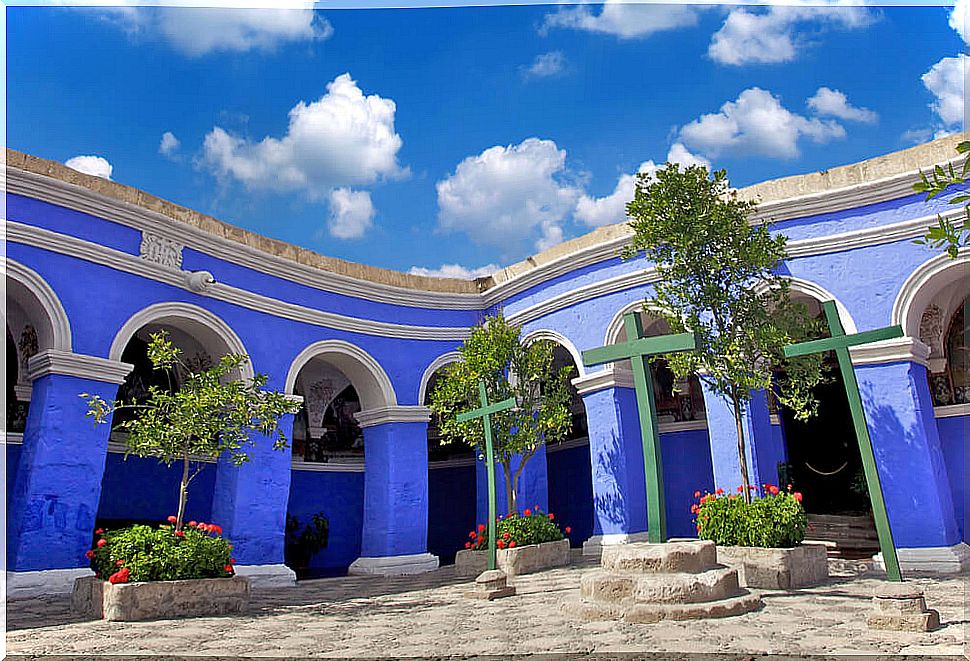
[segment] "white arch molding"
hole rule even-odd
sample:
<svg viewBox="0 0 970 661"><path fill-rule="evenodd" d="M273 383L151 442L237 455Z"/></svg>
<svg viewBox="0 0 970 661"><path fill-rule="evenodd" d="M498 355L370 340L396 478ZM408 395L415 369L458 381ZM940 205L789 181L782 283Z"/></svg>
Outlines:
<svg viewBox="0 0 970 661"><path fill-rule="evenodd" d="M36 272L20 263L6 257L5 262L5 276L24 288L35 298L41 309L39 310L48 326L46 330L50 333L49 346L41 347L43 349L53 349L66 352L72 352L72 336L69 320L65 310L57 295L47 282Z"/></svg>
<svg viewBox="0 0 970 661"><path fill-rule="evenodd" d="M284 393L293 394L297 378L302 368L314 359L321 358L344 373L350 380L359 397L363 411L397 406L397 398L390 379L376 359L359 347L343 340L331 339L316 342L308 346L299 353L292 362L287 375Z"/></svg>
<svg viewBox="0 0 970 661"><path fill-rule="evenodd" d="M522 338L522 342L526 344L540 340L548 340L560 345L570 354L577 369L577 374L575 379L586 375L586 370L582 360L581 354L572 342L559 332L549 329L536 329L528 333Z"/></svg>
<svg viewBox="0 0 970 661"><path fill-rule="evenodd" d="M792 276L782 276L782 278L788 282L791 290L812 297L820 303L829 300L834 301L842 324L846 334L853 334L857 332L857 327L851 315L845 305L835 296L830 292L816 283L800 278Z"/></svg>
<svg viewBox="0 0 970 661"><path fill-rule="evenodd" d="M163 302L148 306L137 312L126 321L115 335L109 350L109 359L120 361L125 348L141 327L150 324L166 324L178 328L193 337L209 350L213 350L212 341L224 345L219 349L229 353L249 355L240 338L225 321L206 309L192 304L181 302ZM254 368L250 360L240 368L240 376L245 379L251 379L254 375Z"/></svg>
<svg viewBox="0 0 970 661"><path fill-rule="evenodd" d="M927 306L933 302L935 296L949 286L961 282L965 283L964 293L970 293L970 249L963 249L955 259L944 254L935 256L917 267L901 286L893 305L891 313L891 323L901 325L905 335L918 338L920 321Z"/></svg>
<svg viewBox="0 0 970 661"><path fill-rule="evenodd" d="M423 373L419 386L417 404L422 407L425 402L427 394L427 389L431 378L437 371L450 364L461 361L461 354L457 351L451 351L436 357L429 365Z"/></svg>
<svg viewBox="0 0 970 661"><path fill-rule="evenodd" d="M654 312L659 313L659 309L654 306L647 305L645 300L639 300L627 304L616 313L608 324L604 340L604 345L608 345L615 344L618 340L620 334L624 327L623 317L630 312L639 311L650 313ZM662 319L658 315L657 319Z"/></svg>

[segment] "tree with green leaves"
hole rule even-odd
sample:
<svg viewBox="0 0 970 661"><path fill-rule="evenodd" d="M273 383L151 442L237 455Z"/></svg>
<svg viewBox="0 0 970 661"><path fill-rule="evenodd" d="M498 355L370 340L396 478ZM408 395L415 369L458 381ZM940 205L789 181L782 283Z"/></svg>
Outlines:
<svg viewBox="0 0 970 661"><path fill-rule="evenodd" d="M191 481L198 475L204 464L202 460L215 460L224 454L237 466L249 461L248 446L254 445L252 435L275 436L274 449L281 450L287 447L287 440L278 423L282 415L299 411L300 404L280 392L263 390L268 378L261 373L247 380L238 378L240 368L248 362L248 356L240 354L225 354L210 368L193 371L181 360L181 352L162 331L151 335L147 356L154 369L163 371L168 378L168 389L152 385L144 401L115 401L111 404L97 395L81 394L88 404L87 416L99 424L107 423L113 412L130 409L134 415L117 426L126 433L126 456L157 457L168 466L181 460L182 468L175 530L181 531ZM197 464L194 472L190 465L193 461Z"/></svg>
<svg viewBox="0 0 970 661"><path fill-rule="evenodd" d="M729 400L736 426L741 485L746 499L750 499L743 417L753 390L769 390L801 420L815 414L818 404L812 389L824 379L821 355L785 359L782 347L821 333L820 324L809 315L806 305L791 300L788 281L776 273L786 255L784 235L770 233L766 223L752 224L748 218L757 205L739 198L729 185L724 169L710 174L702 165L682 168L670 162L653 176L639 174L634 199L626 208L634 235L623 256L629 259L642 253L656 268L655 294L645 302L647 308L665 318L673 333L692 332L698 339L698 350L663 356L671 369L680 379L696 374L712 392Z"/></svg>
<svg viewBox="0 0 970 661"><path fill-rule="evenodd" d="M519 479L528 461L542 445L562 440L571 428L568 382L573 367L569 366L556 371L553 362L553 343L545 339L525 344L521 339L521 328L511 324L500 314L485 319L472 330L470 336L459 349L461 360L446 367L431 395L430 407L437 418L443 442L450 443L463 440L471 444L480 455L485 453L484 429L481 420L458 423L457 414L480 407L478 383L484 381L489 401L495 402L515 397L517 407L491 415L496 462L501 465L505 480L508 514L516 514ZM520 460L513 472L513 459L518 456Z"/></svg>
<svg viewBox="0 0 970 661"><path fill-rule="evenodd" d="M964 204L964 210L962 227L958 227L951 221L938 214L938 223L928 229L927 234L914 242L937 248L945 248L950 258L957 258L960 248L970 246L970 194L962 193L949 200L949 204ZM966 184L970 179L970 156L968 156L960 167L956 168L950 163L946 165L936 165L929 175L921 172L919 181L912 186L915 191L925 193L927 201L942 193L951 186ZM970 141L961 141L956 148L958 154L967 154L970 150Z"/></svg>

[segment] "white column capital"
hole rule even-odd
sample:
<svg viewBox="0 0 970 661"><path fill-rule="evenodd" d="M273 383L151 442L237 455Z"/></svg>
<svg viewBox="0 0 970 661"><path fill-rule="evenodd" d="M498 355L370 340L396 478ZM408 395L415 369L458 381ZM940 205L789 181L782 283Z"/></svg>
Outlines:
<svg viewBox="0 0 970 661"><path fill-rule="evenodd" d="M135 368L131 364L99 357L52 349L47 349L30 358L28 362L28 378L32 381L40 377L50 374L56 374L117 384L123 383L126 377Z"/></svg>
<svg viewBox="0 0 970 661"><path fill-rule="evenodd" d="M364 410L354 414L361 428L390 423L426 423L430 421L431 411L427 406L388 406L372 409Z"/></svg>
<svg viewBox="0 0 970 661"><path fill-rule="evenodd" d="M891 339L864 345L860 345L849 348L851 359L854 366L891 363L896 362L914 362L928 368L931 349L919 339L911 336Z"/></svg>
<svg viewBox="0 0 970 661"><path fill-rule="evenodd" d="M589 373L583 376L572 379L572 383L580 396L605 389L618 387L629 388L634 388L632 371L613 366Z"/></svg>

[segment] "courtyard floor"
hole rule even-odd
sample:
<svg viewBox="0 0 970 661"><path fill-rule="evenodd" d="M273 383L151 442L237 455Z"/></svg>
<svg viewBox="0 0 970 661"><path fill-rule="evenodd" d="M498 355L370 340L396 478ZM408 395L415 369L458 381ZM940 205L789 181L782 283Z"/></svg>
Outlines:
<svg viewBox="0 0 970 661"><path fill-rule="evenodd" d="M635 625L616 622L582 622L559 611L561 601L577 596L580 573L596 564L577 555L569 567L518 577L516 597L489 603L463 598L472 581L455 575L452 566L413 578L347 577L306 581L293 588L254 593L249 615L132 623L83 621L71 615L68 597L9 601L6 640L9 655L111 655L176 656L385 657L509 656L555 653L624 655L637 652L854 655L858 654L965 655L970 634L966 577L913 579L925 589L927 604L940 611L944 626L930 633L869 632L864 621L871 608L871 594L881 577L865 562L831 562L829 582L821 586L792 592L762 591L765 606L761 611L737 617L714 620Z"/></svg>

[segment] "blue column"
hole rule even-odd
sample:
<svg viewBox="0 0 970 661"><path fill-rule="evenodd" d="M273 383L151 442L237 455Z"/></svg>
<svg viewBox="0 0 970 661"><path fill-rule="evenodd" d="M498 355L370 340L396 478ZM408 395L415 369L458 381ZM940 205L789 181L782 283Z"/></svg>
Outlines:
<svg viewBox="0 0 970 661"><path fill-rule="evenodd" d="M738 441L733 408L730 400L715 393L701 380L702 388L705 401L715 488L721 488L734 493L741 484L740 465L738 455ZM777 437L771 427L765 391L752 392L752 398L745 406L742 422L745 438L745 452L750 483L754 485L777 482Z"/></svg>
<svg viewBox="0 0 970 661"><path fill-rule="evenodd" d="M245 449L251 460L237 467L224 456L218 462L213 496L212 521L223 527L223 536L232 542L237 574L250 578L254 585L263 586L292 584L295 580L295 573L284 565L285 523L290 484L292 453L291 446L279 451L273 448L276 436L254 434L254 445ZM286 414L280 418L280 426L287 439L292 439L293 414Z"/></svg>
<svg viewBox="0 0 970 661"><path fill-rule="evenodd" d="M7 560L9 574L8 593L28 593L33 589L47 593L70 591L74 577L90 573L85 555L92 542L111 423L97 424L84 416L88 408L80 393L98 395L110 403L116 396L118 386L131 369L131 365L94 357L50 350L31 358L28 373L33 383L31 400L15 482L9 506Z"/></svg>
<svg viewBox="0 0 970 661"><path fill-rule="evenodd" d="M926 369L922 364L910 360L878 364L866 364L855 367L895 543L900 550L900 562L903 569L947 569L941 565L951 564L951 569L967 564L970 555L962 544L927 380ZM920 567L920 562L934 564Z"/></svg>
<svg viewBox="0 0 970 661"><path fill-rule="evenodd" d="M583 398L587 413L593 492L593 536L583 548L586 553L597 553L599 545L646 539L647 521L643 454L635 392L628 380L615 378L611 370L602 370L573 381Z"/></svg>
<svg viewBox="0 0 970 661"><path fill-rule="evenodd" d="M519 478L517 500L519 513L538 505L544 512L548 512L548 477L545 446L540 446L528 460ZM476 461L476 489L477 497L476 522L483 523L487 521L488 511L487 476L484 460L480 459ZM499 515L504 516L507 512L507 496L504 472L500 464L496 464L496 507ZM511 468L513 475L521 463L521 456L515 456L512 461Z"/></svg>
<svg viewBox="0 0 970 661"><path fill-rule="evenodd" d="M428 478L427 425L429 414L427 407L400 406L364 412L357 415L363 429L365 453L364 508L361 555L350 567L350 573L397 575L420 573L434 569L439 565L437 557L427 553L428 509Z"/></svg>

